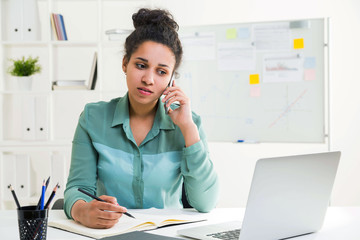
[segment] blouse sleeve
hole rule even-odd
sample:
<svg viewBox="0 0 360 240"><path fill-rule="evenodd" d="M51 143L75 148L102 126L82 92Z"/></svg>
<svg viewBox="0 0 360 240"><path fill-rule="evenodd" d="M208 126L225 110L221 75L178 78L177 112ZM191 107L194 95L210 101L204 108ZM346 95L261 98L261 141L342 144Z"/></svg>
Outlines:
<svg viewBox="0 0 360 240"><path fill-rule="evenodd" d="M84 200L88 202L92 200L91 198L85 195L78 191L78 188L82 188L86 190L91 193L96 194L97 162L97 153L94 148L86 126L87 124L87 110L86 106L84 112L80 116L80 117L75 133L72 146L72 150L70 170L65 192L64 193L64 211L68 218L72 218L71 214L71 210L74 203L80 199Z"/></svg>
<svg viewBox="0 0 360 240"><path fill-rule="evenodd" d="M189 204L200 212L208 212L214 208L218 202L219 188L219 183L217 173L216 173L212 162L210 158L204 132L201 125L201 119L197 116L194 120L199 129L200 141L188 147L183 149L183 157L181 165L181 170L184 177L185 191Z"/></svg>

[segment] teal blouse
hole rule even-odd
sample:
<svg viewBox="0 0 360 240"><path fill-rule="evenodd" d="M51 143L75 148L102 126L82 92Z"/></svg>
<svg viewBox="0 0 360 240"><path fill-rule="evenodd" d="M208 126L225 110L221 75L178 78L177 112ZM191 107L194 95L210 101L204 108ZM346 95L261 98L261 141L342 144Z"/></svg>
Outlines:
<svg viewBox="0 0 360 240"><path fill-rule="evenodd" d="M130 127L128 94L123 97L114 99L109 102L88 103L80 116L73 140L71 166L65 193L65 202L64 211L70 219L71 208L77 200L82 199L88 202L93 200L76 189L82 188L98 196L107 195L116 197L119 204L129 209L140 208L182 208L181 195L184 181L187 198L191 206L201 212L207 212L214 208L218 199L219 185L217 175L210 159L207 145L199 116L193 113L193 119L199 130L201 141L185 148L184 138L180 130L165 113L163 103L159 101L153 126L140 146L135 143Z"/></svg>

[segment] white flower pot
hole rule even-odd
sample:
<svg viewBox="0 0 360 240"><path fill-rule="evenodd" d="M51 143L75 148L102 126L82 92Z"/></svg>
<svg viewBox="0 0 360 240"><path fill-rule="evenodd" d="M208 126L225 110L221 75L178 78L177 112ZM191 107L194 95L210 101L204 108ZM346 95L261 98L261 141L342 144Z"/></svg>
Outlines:
<svg viewBox="0 0 360 240"><path fill-rule="evenodd" d="M31 76L24 76L22 77L17 77L18 86L19 90L30 91L32 87L32 85L33 77Z"/></svg>

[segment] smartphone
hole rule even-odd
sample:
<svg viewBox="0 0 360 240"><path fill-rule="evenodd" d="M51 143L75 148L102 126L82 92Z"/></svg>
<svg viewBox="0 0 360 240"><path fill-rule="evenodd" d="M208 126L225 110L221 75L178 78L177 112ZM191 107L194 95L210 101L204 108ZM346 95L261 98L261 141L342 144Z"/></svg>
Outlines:
<svg viewBox="0 0 360 240"><path fill-rule="evenodd" d="M168 114L170 109L170 107L167 107L167 105L168 101L165 101L165 110L166 114ZM168 87L172 87L173 85L173 76L172 76L170 81L168 85Z"/></svg>

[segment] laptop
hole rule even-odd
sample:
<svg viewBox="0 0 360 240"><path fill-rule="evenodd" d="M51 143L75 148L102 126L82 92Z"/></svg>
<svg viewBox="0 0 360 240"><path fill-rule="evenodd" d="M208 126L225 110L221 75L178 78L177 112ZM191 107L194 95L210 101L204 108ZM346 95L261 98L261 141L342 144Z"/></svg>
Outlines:
<svg viewBox="0 0 360 240"><path fill-rule="evenodd" d="M288 238L316 232L320 229L323 223L328 205L340 158L341 152L327 152L312 154L259 159L256 163L243 221L227 222L178 230L178 234L184 236L196 239L213 239L268 240ZM229 234L231 238L226 238Z"/></svg>

